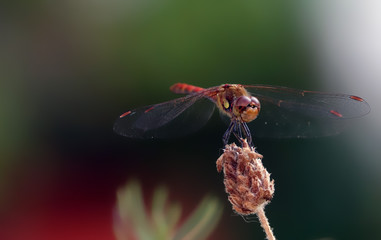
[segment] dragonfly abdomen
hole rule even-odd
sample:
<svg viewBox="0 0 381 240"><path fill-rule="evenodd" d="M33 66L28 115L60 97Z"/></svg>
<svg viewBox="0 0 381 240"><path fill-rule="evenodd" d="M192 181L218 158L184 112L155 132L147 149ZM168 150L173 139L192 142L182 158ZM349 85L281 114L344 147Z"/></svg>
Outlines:
<svg viewBox="0 0 381 240"><path fill-rule="evenodd" d="M177 94L187 94L196 93L201 91L205 89L200 87L199 87L183 83L177 83L173 85L170 88L171 91Z"/></svg>

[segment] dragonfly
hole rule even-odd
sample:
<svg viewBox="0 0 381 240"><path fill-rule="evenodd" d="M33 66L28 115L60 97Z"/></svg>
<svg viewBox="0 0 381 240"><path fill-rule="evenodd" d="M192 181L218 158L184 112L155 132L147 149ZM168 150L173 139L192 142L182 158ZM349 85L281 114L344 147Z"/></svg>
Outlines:
<svg viewBox="0 0 381 240"><path fill-rule="evenodd" d="M366 115L370 112L370 106L363 98L353 95L329 93L315 91L301 90L286 87L267 85L252 85L228 84L207 88L203 88L184 83L177 83L169 87L171 91L177 94L185 94L186 96L161 103L130 110L120 115L115 122L113 130L124 137L144 139L157 138L168 138L186 135L199 129L209 120L216 106L229 125L222 138L223 144L227 144L232 134L240 141L246 137L248 143L252 145L252 134L256 137L283 138L306 138L336 135L344 129L348 120Z"/></svg>

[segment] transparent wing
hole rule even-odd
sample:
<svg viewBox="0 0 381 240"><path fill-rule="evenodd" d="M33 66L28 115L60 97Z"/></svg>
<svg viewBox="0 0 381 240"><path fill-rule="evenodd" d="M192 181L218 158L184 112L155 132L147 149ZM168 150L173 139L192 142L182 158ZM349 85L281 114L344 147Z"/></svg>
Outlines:
<svg viewBox="0 0 381 240"><path fill-rule="evenodd" d="M258 118L249 124L253 137L290 138L294 137L303 138L324 136L335 135L342 131L347 125L348 119L360 117L369 113L370 108L367 102L361 98L356 96L343 94L337 94L299 90L290 88L264 85L253 85L249 86L244 86L251 94L259 99L261 103L261 110Z"/></svg>
<svg viewBox="0 0 381 240"><path fill-rule="evenodd" d="M115 122L114 127L114 131L119 134L127 137L144 139L153 138L170 138L185 135L195 131L204 126L211 116L213 112L215 104L202 94L198 94L194 95L191 95L166 102L154 105L144 107L129 111L121 115Z"/></svg>

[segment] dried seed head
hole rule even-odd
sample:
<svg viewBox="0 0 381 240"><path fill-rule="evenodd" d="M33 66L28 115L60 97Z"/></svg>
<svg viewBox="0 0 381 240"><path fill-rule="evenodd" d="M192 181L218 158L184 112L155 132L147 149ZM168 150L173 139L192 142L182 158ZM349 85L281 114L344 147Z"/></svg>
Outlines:
<svg viewBox="0 0 381 240"><path fill-rule="evenodd" d="M219 173L223 168L225 189L228 194L228 198L236 212L242 215L256 214L259 209L263 209L264 206L269 203L273 196L274 192L274 180L270 181L270 175L263 166L261 160L263 156L255 151L255 149L250 147L244 139L243 142L242 147L238 147L235 143L226 146L222 155L218 159L216 165Z"/></svg>

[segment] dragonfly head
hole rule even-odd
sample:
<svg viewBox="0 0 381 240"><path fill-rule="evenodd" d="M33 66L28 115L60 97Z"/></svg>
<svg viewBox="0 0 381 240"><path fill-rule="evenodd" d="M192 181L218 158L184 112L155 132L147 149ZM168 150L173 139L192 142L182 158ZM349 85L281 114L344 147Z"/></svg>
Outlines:
<svg viewBox="0 0 381 240"><path fill-rule="evenodd" d="M241 96L236 99L233 110L235 115L239 118L244 122L250 122L257 118L258 115L260 111L260 104L259 100L255 97L251 96Z"/></svg>

